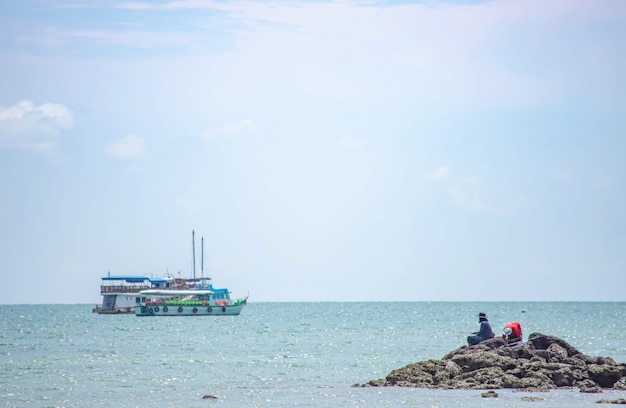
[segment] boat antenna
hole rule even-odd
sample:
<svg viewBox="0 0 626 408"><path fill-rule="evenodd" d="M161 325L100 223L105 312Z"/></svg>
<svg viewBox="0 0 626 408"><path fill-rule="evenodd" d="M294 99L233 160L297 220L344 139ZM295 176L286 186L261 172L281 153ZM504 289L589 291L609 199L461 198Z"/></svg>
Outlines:
<svg viewBox="0 0 626 408"><path fill-rule="evenodd" d="M193 265L193 278L195 281L196 273L196 267L195 248L195 232L196 231L192 230L192 247Z"/></svg>
<svg viewBox="0 0 626 408"><path fill-rule="evenodd" d="M203 280L204 278L204 239L202 235L201 240L201 276Z"/></svg>

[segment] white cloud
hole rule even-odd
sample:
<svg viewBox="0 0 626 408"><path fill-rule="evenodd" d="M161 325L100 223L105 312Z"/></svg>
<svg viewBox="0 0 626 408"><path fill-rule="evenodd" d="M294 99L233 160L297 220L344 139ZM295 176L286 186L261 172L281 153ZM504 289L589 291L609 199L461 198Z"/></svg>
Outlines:
<svg viewBox="0 0 626 408"><path fill-rule="evenodd" d="M201 0L185 0L183 1L173 1L160 4L155 4L152 2L125 2L117 4L116 7L118 8L130 10L169 10L192 9L203 9L207 8L216 9L220 9L220 4L213 1Z"/></svg>
<svg viewBox="0 0 626 408"><path fill-rule="evenodd" d="M26 43L30 43L50 48L61 47L70 44L85 41L95 45L106 46L115 46L120 45L145 49L157 47L190 47L196 45L196 41L193 36L187 34L167 32L140 30L120 30L119 28L115 30L71 30L55 28L46 28L38 33L18 36L19 40Z"/></svg>
<svg viewBox="0 0 626 408"><path fill-rule="evenodd" d="M223 105L240 101L243 93L248 99L265 97L269 106L276 94L322 100L355 101L360 104L390 102L415 106L423 112L439 111L448 116L455 110L498 108L509 105L538 107L570 100L573 95L603 91L613 98L620 97L611 78L619 78L626 60L618 56L621 37L597 29L591 39L576 43L570 38L586 26L624 20L624 7L620 2L560 1L545 4L536 0L483 2L477 4L437 3L402 4L386 7L361 2L223 2L187 0L159 2L144 1L116 3L117 12L135 14L132 10L149 10L163 16L162 10L193 16L188 23L168 31L120 30L119 26L68 30L46 27L30 30L29 39L53 45L100 46L126 46L161 49L155 52L189 52L202 82L217 79L206 87L221 98ZM220 9L219 25L209 17L190 10L203 8ZM208 67L201 64L207 56L216 56Z"/></svg>
<svg viewBox="0 0 626 408"><path fill-rule="evenodd" d="M144 157L146 152L145 143L145 139L137 135L131 134L121 139L106 146L105 151L110 157L117 159L122 159L126 160Z"/></svg>
<svg viewBox="0 0 626 408"><path fill-rule="evenodd" d="M256 124L250 120L246 119L240 122L232 124L227 124L220 127L220 131L224 134L230 136L235 136L241 134L253 133L256 132L257 128Z"/></svg>
<svg viewBox="0 0 626 408"><path fill-rule="evenodd" d="M428 177L432 180L444 180L450 177L452 172L452 170L451 165L448 164L432 169L428 172Z"/></svg>
<svg viewBox="0 0 626 408"><path fill-rule="evenodd" d="M235 137L257 133L258 127L254 121L247 119L245 119L239 122L221 125L216 129L213 130L209 129L203 132L203 137L208 140L213 140L224 137Z"/></svg>
<svg viewBox="0 0 626 408"><path fill-rule="evenodd" d="M496 189L485 185L476 177L469 177L462 181L448 185L444 189L450 200L458 207L469 211L493 215L509 215L513 210L501 203L507 199Z"/></svg>
<svg viewBox="0 0 626 408"><path fill-rule="evenodd" d="M48 150L54 147L56 143L56 137L61 131L73 128L74 119L68 108L61 104L47 103L36 105L31 100L22 100L14 105L6 107L0 105L0 148L11 148L37 150Z"/></svg>
<svg viewBox="0 0 626 408"><path fill-rule="evenodd" d="M452 170L452 166L448 164L431 169L427 174L427 177L438 185L453 205L457 207L468 211L492 215L502 216L511 214L519 205L520 199L513 194L506 188L502 186L498 186L485 182L476 176L454 176Z"/></svg>
<svg viewBox="0 0 626 408"><path fill-rule="evenodd" d="M337 140L337 147L342 149L353 150L357 150L362 148L366 143L362 140L357 138L351 134L343 136Z"/></svg>

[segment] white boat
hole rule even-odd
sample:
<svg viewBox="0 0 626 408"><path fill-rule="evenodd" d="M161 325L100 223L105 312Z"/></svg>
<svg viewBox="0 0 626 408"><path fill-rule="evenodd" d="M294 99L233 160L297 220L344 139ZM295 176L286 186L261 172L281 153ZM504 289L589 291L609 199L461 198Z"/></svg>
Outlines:
<svg viewBox="0 0 626 408"><path fill-rule="evenodd" d="M166 289L148 289L140 291L137 296L134 309L136 316L228 316L239 315L246 304L248 297L235 300L231 299L229 290L225 288L216 289L208 282L210 278L204 278L204 246L202 237L202 276L198 285L193 289L178 290ZM195 232L192 231L193 262L194 280L195 282Z"/></svg>
<svg viewBox="0 0 626 408"><path fill-rule="evenodd" d="M178 282L173 278L169 277L165 278L151 278L147 276L125 275L112 276L109 272L108 275L101 278L102 280L100 291L102 298L102 304L96 306L93 310L94 313L105 314L134 313L134 307L137 301L137 296L140 291L150 289L183 289L189 285L184 282Z"/></svg>
<svg viewBox="0 0 626 408"><path fill-rule="evenodd" d="M157 278L139 275L112 275L108 272L107 276L102 277L100 289L100 293L102 297L102 303L94 307L93 312L100 314L131 314L135 313L134 307L137 303L137 297L140 291L152 289L167 290L191 290L199 287L201 283L201 278L188 278L184 279L180 278L174 278L169 275Z"/></svg>
<svg viewBox="0 0 626 408"><path fill-rule="evenodd" d="M208 284L208 289L186 290L145 290L140 292L135 307L135 312L136 316L228 316L239 315L244 306L247 304L247 297L233 301L231 300L229 291L226 289L216 289Z"/></svg>

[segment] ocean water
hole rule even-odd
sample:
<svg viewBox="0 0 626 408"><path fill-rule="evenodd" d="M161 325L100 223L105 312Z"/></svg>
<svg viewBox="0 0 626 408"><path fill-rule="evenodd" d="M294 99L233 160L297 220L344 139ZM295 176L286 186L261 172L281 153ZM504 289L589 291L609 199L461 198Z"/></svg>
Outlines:
<svg viewBox="0 0 626 408"><path fill-rule="evenodd" d="M556 335L588 355L613 357L618 363L626 362L626 302L610 303L565 302L509 303L430 302L330 303L250 303L238 317L136 317L132 315L98 315L91 312L94 305L0 305L0 407L347 407L527 407L557 407L588 406L601 399L626 398L625 392L605 391L600 394L584 394L576 390L560 390L543 393L524 393L498 389L499 399L482 399L479 391L457 390L433 390L391 387L356 388L351 385L383 377L391 371L417 361L441 357L465 343L465 336L478 329L477 312L486 311L497 334L508 321L520 321L525 338L532 332ZM544 399L537 402L523 402L522 396L536 396ZM202 399L207 394L217 399Z"/></svg>

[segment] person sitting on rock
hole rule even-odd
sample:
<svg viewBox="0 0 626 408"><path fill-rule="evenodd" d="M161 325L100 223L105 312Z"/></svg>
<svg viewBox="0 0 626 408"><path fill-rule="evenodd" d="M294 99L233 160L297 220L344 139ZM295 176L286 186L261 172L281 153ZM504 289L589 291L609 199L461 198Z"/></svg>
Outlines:
<svg viewBox="0 0 626 408"><path fill-rule="evenodd" d="M491 338L496 337L492 330L489 322L485 313L479 313L479 318L480 328L478 332L474 332L469 336L467 338L468 345L475 345L480 343Z"/></svg>
<svg viewBox="0 0 626 408"><path fill-rule="evenodd" d="M505 342L507 347L515 347L522 344L522 329L520 323L516 322L508 322L504 327L502 337Z"/></svg>

